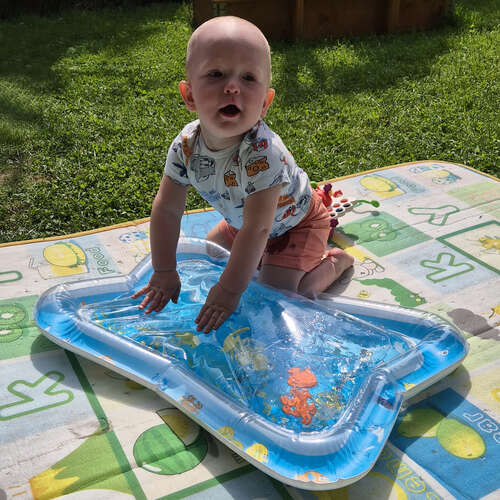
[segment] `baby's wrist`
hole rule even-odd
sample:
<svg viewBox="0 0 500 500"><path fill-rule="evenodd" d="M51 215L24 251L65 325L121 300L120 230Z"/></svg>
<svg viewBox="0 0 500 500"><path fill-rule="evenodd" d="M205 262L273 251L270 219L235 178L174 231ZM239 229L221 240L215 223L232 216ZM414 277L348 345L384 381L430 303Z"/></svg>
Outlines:
<svg viewBox="0 0 500 500"><path fill-rule="evenodd" d="M229 288L222 284L220 280L219 280L217 284L223 291L229 294L236 295L241 295L245 289L239 290L233 290Z"/></svg>
<svg viewBox="0 0 500 500"><path fill-rule="evenodd" d="M157 273L163 273L176 272L176 268L157 268L153 267L154 272Z"/></svg>

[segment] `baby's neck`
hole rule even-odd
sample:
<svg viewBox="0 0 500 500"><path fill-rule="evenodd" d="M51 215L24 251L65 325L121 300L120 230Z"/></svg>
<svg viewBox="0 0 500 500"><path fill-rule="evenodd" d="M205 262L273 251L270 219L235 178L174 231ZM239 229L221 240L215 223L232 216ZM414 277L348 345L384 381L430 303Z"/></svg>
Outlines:
<svg viewBox="0 0 500 500"><path fill-rule="evenodd" d="M214 152L223 150L229 148L242 141L244 134L232 137L221 139L223 140L214 140L208 137L204 134L201 128L201 134L204 143L207 149Z"/></svg>
<svg viewBox="0 0 500 500"><path fill-rule="evenodd" d="M230 147L242 142L243 138L248 131L238 135L226 137L222 137L224 138L214 136L208 132L200 121L200 130L203 141L207 149L214 152L219 151L230 148Z"/></svg>

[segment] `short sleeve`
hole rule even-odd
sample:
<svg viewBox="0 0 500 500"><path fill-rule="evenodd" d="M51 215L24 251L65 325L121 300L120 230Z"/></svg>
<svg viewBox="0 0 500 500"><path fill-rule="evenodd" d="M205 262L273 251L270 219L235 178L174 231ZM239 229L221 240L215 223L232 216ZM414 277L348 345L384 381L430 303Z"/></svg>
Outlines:
<svg viewBox="0 0 500 500"><path fill-rule="evenodd" d="M173 182L184 187L188 187L190 183L187 172L187 162L183 146L182 136L180 134L172 143L168 151L164 169L164 174L168 176Z"/></svg>

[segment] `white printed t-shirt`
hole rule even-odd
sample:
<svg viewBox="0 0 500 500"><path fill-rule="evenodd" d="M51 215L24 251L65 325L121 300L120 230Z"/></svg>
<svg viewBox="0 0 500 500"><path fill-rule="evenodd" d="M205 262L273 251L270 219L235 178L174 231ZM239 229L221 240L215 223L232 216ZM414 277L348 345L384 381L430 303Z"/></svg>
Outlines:
<svg viewBox="0 0 500 500"><path fill-rule="evenodd" d="M292 156L281 140L263 121L259 121L243 138L241 142L221 151L212 151L207 148L200 133L199 120L187 124L170 146L165 165L164 173L176 183L185 187L192 185L205 200L216 210L221 213L229 225L240 229L243 222L243 207L247 196L264 189L281 184L281 191L270 237L280 236L300 222L309 209L312 191L307 174L297 166Z"/></svg>

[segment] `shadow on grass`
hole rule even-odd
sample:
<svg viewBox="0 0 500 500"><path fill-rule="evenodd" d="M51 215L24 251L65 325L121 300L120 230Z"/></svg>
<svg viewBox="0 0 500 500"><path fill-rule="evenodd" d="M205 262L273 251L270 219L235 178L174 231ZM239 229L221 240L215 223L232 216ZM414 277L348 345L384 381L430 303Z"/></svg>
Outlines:
<svg viewBox="0 0 500 500"><path fill-rule="evenodd" d="M401 79L417 80L429 74L435 60L449 50L448 38L453 35L448 26L429 32L362 38L349 41L327 41L303 44L299 46L286 46L278 43L272 50L278 57L281 70L273 84L280 90L283 103L290 104L309 100L318 96L328 96L353 93L367 90L372 91L383 90L394 85Z"/></svg>
<svg viewBox="0 0 500 500"><path fill-rule="evenodd" d="M80 53L95 55L105 51L111 55L126 55L135 46L164 28L158 21L167 22L176 18L183 7L175 3L144 8L139 7L126 9L121 8L92 11L69 10L49 17L24 16L14 21L0 21L0 115L9 123L22 125L26 124L37 129L51 125L43 122L41 108L34 105L33 101L63 94L66 83L55 70L58 61L67 56L74 56ZM17 135L4 127L0 132L0 142L7 144L16 142ZM110 75L116 75L120 68L109 70ZM19 99L19 95L27 98ZM108 71L105 67L102 72Z"/></svg>
<svg viewBox="0 0 500 500"><path fill-rule="evenodd" d="M49 17L25 16L14 21L0 21L0 78L39 95L58 94L65 86L54 70L54 64L75 50L98 55L103 49L113 54L125 54L134 46L162 29L156 21L175 20L184 7L176 2L149 6L88 11L68 10ZM325 95L344 94L358 91L383 89L392 86L401 78L418 79L428 74L433 62L449 49L448 38L456 34L456 28L446 26L440 29L412 34L362 38L339 42L327 41L293 44L273 42L273 53L278 56L280 69L273 84L279 89L279 98L286 105L308 100L320 94ZM11 100L9 93L0 87L0 114L14 122L27 122L36 127L41 127L40 113L29 106ZM494 0L463 0L459 2L460 20L455 17L455 24L462 24L483 22L493 10ZM335 57L335 51L349 51L347 58ZM3 134L2 140L7 143L15 139L15 133L10 137ZM111 76L115 76L117 69L109 69ZM152 82L153 87L162 83Z"/></svg>
<svg viewBox="0 0 500 500"><path fill-rule="evenodd" d="M456 37L463 30L472 30L492 29L498 21L499 10L495 0L462 0L456 4L455 12L442 27L426 31L388 35L372 36L338 40L328 40L298 44L280 43L273 44L273 52L277 57L280 70L272 84L280 90L280 98L284 104L295 104L319 97L353 93L365 90L374 91L389 88L402 79L417 81L430 73L433 65L440 56L451 49L450 40Z"/></svg>

